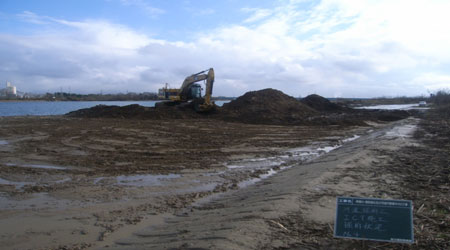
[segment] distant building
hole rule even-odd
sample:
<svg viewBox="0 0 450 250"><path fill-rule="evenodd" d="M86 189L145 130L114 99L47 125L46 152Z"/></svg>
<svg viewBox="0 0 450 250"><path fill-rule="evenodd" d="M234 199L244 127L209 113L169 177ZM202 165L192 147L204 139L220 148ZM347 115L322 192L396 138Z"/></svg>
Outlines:
<svg viewBox="0 0 450 250"><path fill-rule="evenodd" d="M16 86L13 86L10 82L6 82L6 88L2 89L0 89L0 96L15 96L13 97L17 96L17 90Z"/></svg>
<svg viewBox="0 0 450 250"><path fill-rule="evenodd" d="M7 82L6 90L7 94L16 95L17 95L17 91L16 86L14 86L9 82Z"/></svg>

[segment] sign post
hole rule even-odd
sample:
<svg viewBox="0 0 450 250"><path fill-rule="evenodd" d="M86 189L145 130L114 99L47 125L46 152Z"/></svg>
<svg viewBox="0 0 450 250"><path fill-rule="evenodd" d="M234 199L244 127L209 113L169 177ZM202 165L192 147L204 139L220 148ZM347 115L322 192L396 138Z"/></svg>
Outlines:
<svg viewBox="0 0 450 250"><path fill-rule="evenodd" d="M412 216L412 202L408 200L392 200L369 198L343 197L337 197L337 204L335 225L334 232L334 237L371 240L401 243L414 243Z"/></svg>

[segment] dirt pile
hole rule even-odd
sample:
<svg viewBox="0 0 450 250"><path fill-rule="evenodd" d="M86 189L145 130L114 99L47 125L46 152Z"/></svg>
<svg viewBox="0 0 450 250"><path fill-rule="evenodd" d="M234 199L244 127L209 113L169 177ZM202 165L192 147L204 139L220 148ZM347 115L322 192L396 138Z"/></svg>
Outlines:
<svg viewBox="0 0 450 250"><path fill-rule="evenodd" d="M256 124L289 125L342 125L346 126L361 125L366 125L364 121L394 121L406 118L410 115L407 111L393 110L367 110L346 108L336 104L332 103L328 100L318 95L311 95L299 101L293 97L289 96L278 90L272 89L264 89L262 90L249 92L230 102L223 105L223 107L216 107L213 112L203 113L198 113L194 111L192 103L186 103L179 105L171 106L163 105L157 108L149 107L144 107L136 104L121 107L101 105L86 109L82 109L68 113L67 116L71 117L86 118L110 118L133 119L150 119L154 120L169 119L185 119L208 118L237 122Z"/></svg>
<svg viewBox="0 0 450 250"><path fill-rule="evenodd" d="M408 118L408 117L412 115L407 111L403 110L359 110L359 115L364 118L367 117L371 118L371 120L376 120L386 122L390 122Z"/></svg>
<svg viewBox="0 0 450 250"><path fill-rule="evenodd" d="M139 105L130 105L122 107L118 106L98 105L91 108L77 110L69 113L66 116L77 117L95 118L99 117L120 118L127 118L134 117L137 115L141 115L147 113L147 108Z"/></svg>
<svg viewBox="0 0 450 250"><path fill-rule="evenodd" d="M242 96L231 102L226 104L222 108L218 108L213 112L205 114L196 113L190 105L163 106L155 108L136 105L129 105L124 107L99 105L91 108L74 111L67 114L69 117L92 118L123 118L128 119L132 118L137 119L175 119L194 118L209 117L222 120L256 124L276 124L280 125L295 124L307 124L308 119L319 113L294 98L274 89L264 89L264 90L248 92Z"/></svg>
<svg viewBox="0 0 450 250"><path fill-rule="evenodd" d="M318 111L323 112L335 112L344 111L347 109L337 104L331 102L327 99L323 97L316 94L312 94L300 100L302 103Z"/></svg>
<svg viewBox="0 0 450 250"><path fill-rule="evenodd" d="M125 106L116 106L98 105L92 108L82 109L65 114L70 117L89 118L118 118L151 119L175 119L192 118L201 117L201 115L195 112L190 108L186 107L170 106L161 107L157 108L150 107L146 107L135 104L131 105Z"/></svg>
<svg viewBox="0 0 450 250"><path fill-rule="evenodd" d="M261 90L248 92L242 96L228 103L224 104L222 109L223 113L222 118L226 119L248 123L269 124L298 124L302 123L317 112L309 107L303 104L294 98L274 89L265 89Z"/></svg>

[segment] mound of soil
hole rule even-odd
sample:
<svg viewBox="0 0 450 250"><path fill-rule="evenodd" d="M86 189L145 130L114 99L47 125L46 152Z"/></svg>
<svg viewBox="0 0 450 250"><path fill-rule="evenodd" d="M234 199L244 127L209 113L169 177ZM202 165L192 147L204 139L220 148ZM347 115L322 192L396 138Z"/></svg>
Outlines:
<svg viewBox="0 0 450 250"><path fill-rule="evenodd" d="M89 118L118 118L151 119L165 119L170 118L175 119L192 118L201 117L202 115L198 114L192 109L187 107L173 106L168 106L156 108L150 107L145 107L135 104L131 105L125 106L116 106L98 105L94 107L70 112L71 113L65 114L70 117Z"/></svg>
<svg viewBox="0 0 450 250"><path fill-rule="evenodd" d="M339 105L331 102L327 99L323 97L316 94L312 94L302 99L301 100L302 103L318 111L323 112L335 112L344 111L347 109L346 108Z"/></svg>
<svg viewBox="0 0 450 250"><path fill-rule="evenodd" d="M365 121L393 121L403 119L411 115L407 112L398 110L359 110L347 108L332 103L328 100L318 95L311 95L305 98L300 101L277 90L273 89L265 89L261 90L248 92L237 99L223 105L223 107L217 107L213 112L203 113L199 113L195 112L192 103L186 103L179 105L172 106L162 105L156 108L150 107L144 107L136 104L125 106L112 106L100 105L86 109L82 109L65 114L70 117L89 118L111 118L134 119L179 119L202 118L206 117L228 121L256 124L289 125L342 125L346 126L365 125Z"/></svg>
<svg viewBox="0 0 450 250"><path fill-rule="evenodd" d="M145 107L138 105L130 105L122 107L118 106L97 105L97 106L90 108L73 111L67 114L67 116L75 117L98 118L96 117L123 118L127 118L134 117L137 115L141 115L147 112L147 110Z"/></svg>
<svg viewBox="0 0 450 250"><path fill-rule="evenodd" d="M229 120L233 120L247 123L268 124L296 124L305 123L305 120L318 112L303 104L294 98L283 93L283 92L270 88L257 91L248 92L242 96L228 103L224 104L222 109L223 113L223 118Z"/></svg>

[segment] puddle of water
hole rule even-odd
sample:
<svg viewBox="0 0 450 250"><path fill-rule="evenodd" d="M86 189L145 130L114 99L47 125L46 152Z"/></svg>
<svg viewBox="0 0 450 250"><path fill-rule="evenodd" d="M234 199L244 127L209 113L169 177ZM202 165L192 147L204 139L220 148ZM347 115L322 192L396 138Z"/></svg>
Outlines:
<svg viewBox="0 0 450 250"><path fill-rule="evenodd" d="M341 145L337 145L335 146L329 146L321 147L317 149L319 152L322 151L326 153L328 153L340 147L341 147Z"/></svg>
<svg viewBox="0 0 450 250"><path fill-rule="evenodd" d="M95 178L93 184L97 184L104 179L106 178L104 177L97 177L99 178Z"/></svg>
<svg viewBox="0 0 450 250"><path fill-rule="evenodd" d="M248 187L246 186L252 185L277 173L285 169L292 167L293 166L286 166L284 167L280 167L279 171L278 169L277 171L271 168L267 173L263 174L256 178L254 178L240 182L238 183L238 187L241 188Z"/></svg>
<svg viewBox="0 0 450 250"><path fill-rule="evenodd" d="M72 180L72 178L68 177L69 178L65 178L61 180L56 181L54 182L58 184L68 182Z"/></svg>
<svg viewBox="0 0 450 250"><path fill-rule="evenodd" d="M167 175L141 175L121 176L117 176L116 178L117 184L121 185L134 186L142 187L143 186L153 186L162 185L162 183L160 182L171 179L179 178L182 176L178 174L169 174Z"/></svg>
<svg viewBox="0 0 450 250"><path fill-rule="evenodd" d="M415 103L417 104L397 104L381 105L369 106L357 107L354 108L358 109L374 109L393 110L402 110L421 109L428 109L430 108L420 106L419 103Z"/></svg>
<svg viewBox="0 0 450 250"><path fill-rule="evenodd" d="M11 181L4 179L0 178L0 185L14 185L16 189L20 189L26 185L29 185L34 184L36 183L30 182L21 182Z"/></svg>
<svg viewBox="0 0 450 250"><path fill-rule="evenodd" d="M4 140L0 140L0 146L3 145L8 145L9 143L8 142Z"/></svg>
<svg viewBox="0 0 450 250"><path fill-rule="evenodd" d="M356 140L357 139L361 137L357 135L352 136L354 137L347 138L342 140L343 144L344 143Z"/></svg>
<svg viewBox="0 0 450 250"><path fill-rule="evenodd" d="M285 161L278 159L279 160L274 160L278 158L274 157L271 157L269 158L262 158L239 161L239 164L235 164L227 165L225 166L229 169L237 169L248 168L246 169L256 168L260 169L261 168L269 168L279 166L285 163Z"/></svg>
<svg viewBox="0 0 450 250"><path fill-rule="evenodd" d="M241 165L228 165L226 166L229 170L230 169L245 168L247 166Z"/></svg>
<svg viewBox="0 0 450 250"><path fill-rule="evenodd" d="M416 130L417 126L415 125L402 125L404 126L399 126L395 127L389 131L384 134L388 137L411 137L414 131Z"/></svg>
<svg viewBox="0 0 450 250"><path fill-rule="evenodd" d="M311 160L318 157L319 156L321 152L318 151L314 149L312 149L308 147L303 147L299 148L296 148L285 151L289 154L280 156L281 158L285 159L290 162L294 161L297 162L302 162L306 161Z"/></svg>
<svg viewBox="0 0 450 250"><path fill-rule="evenodd" d="M34 164L31 164L27 165L23 165L26 167L37 168L46 169L50 169L63 170L67 169L66 167L56 166L46 165Z"/></svg>
<svg viewBox="0 0 450 250"><path fill-rule="evenodd" d="M241 161L226 165L229 171L240 171L243 169L268 169L269 172L258 177L243 181L238 184L240 188L248 186L253 184L259 181L272 175L278 173L273 168L280 165L280 170L290 167L282 166L281 165L285 164L289 164L303 162L312 160L326 153L328 153L336 149L341 147L343 143L345 143L356 140L361 137L358 135L354 135L354 136L347 138L341 140L339 144L332 146L327 146L317 147L311 146L290 149L284 152L288 154L273 157L261 158L249 159Z"/></svg>
<svg viewBox="0 0 450 250"><path fill-rule="evenodd" d="M288 164L292 162L303 162L315 159L316 158L325 153L328 153L342 146L340 145L336 145L334 146L327 146L315 148L309 147L303 147L290 149L284 152L288 153L286 154L275 157L248 159L233 163L224 165L230 170L251 169L271 169L278 166L282 166L284 164ZM354 137L349 138L342 140L347 142L350 141L355 140L360 137L355 135Z"/></svg>
<svg viewBox="0 0 450 250"><path fill-rule="evenodd" d="M268 157L264 158L260 158L248 159L248 161L253 162L259 162L263 161L272 160L276 159L276 157Z"/></svg>
<svg viewBox="0 0 450 250"><path fill-rule="evenodd" d="M342 145L338 145L334 146L326 146L317 148L305 147L291 149L287 151L285 151L289 153L293 156L297 158L299 157L301 158L300 160L304 159L305 160L311 159L319 156L324 153L328 153L333 150L338 148Z"/></svg>
<svg viewBox="0 0 450 250"><path fill-rule="evenodd" d="M214 176L218 176L223 174L227 172L225 171L218 171L218 172L202 173L203 176L207 176L209 177Z"/></svg>
<svg viewBox="0 0 450 250"><path fill-rule="evenodd" d="M47 165L37 164L26 164L20 165L12 163L8 163L6 164L7 166L16 167L32 168L47 169L61 170L65 170L67 169L66 167L56 166Z"/></svg>
<svg viewBox="0 0 450 250"><path fill-rule="evenodd" d="M320 144L315 146L314 145L305 147L295 148L289 149L284 152L287 153L282 155L263 158L248 159L226 163L225 165L229 171L239 171L243 169L271 169L280 166L294 163L299 163L312 160L318 157L323 154L328 153L342 146L343 143L345 143L356 140L361 137L358 135L354 135L351 137L342 139L339 144L331 146L320 146Z"/></svg>
<svg viewBox="0 0 450 250"><path fill-rule="evenodd" d="M291 153L295 155L306 155L317 154L316 152L312 152L315 150L309 147L301 147L299 148L293 148L286 151L286 152Z"/></svg>

